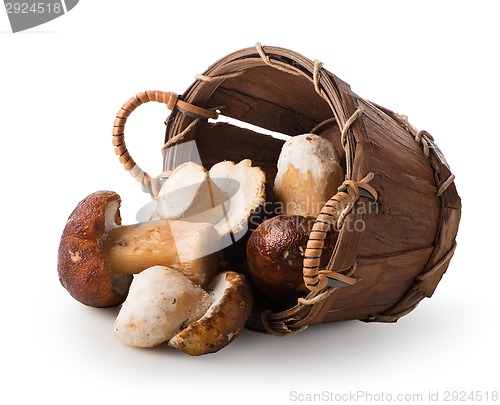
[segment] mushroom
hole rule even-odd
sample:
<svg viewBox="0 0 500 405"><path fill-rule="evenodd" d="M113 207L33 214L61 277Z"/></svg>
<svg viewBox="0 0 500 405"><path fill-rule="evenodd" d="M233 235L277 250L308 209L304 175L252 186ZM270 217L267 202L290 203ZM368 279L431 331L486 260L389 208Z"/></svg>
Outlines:
<svg viewBox="0 0 500 405"><path fill-rule="evenodd" d="M153 213L151 219L180 219L192 222L207 222L215 224L223 218L224 214L222 206L227 200L225 195L214 183L210 177L208 171L202 166L190 161L177 166L163 185L155 199L157 203L156 209Z"/></svg>
<svg viewBox="0 0 500 405"><path fill-rule="evenodd" d="M253 301L250 285L243 275L229 271L219 273L211 282L206 291L179 272L165 266L153 266L134 276L129 293L119 312L114 324L114 335L127 344L137 347L154 347L167 342L171 346L191 355L200 355L215 352L226 346L240 334L251 312Z"/></svg>
<svg viewBox="0 0 500 405"><path fill-rule="evenodd" d="M249 277L260 292L275 302L287 307L295 305L299 297L307 295L309 291L303 282L303 269L304 253L306 249L310 233L315 222L315 218L295 215L280 215L262 222L251 235L247 243L247 260ZM334 248L338 234L332 227L327 234L320 261L322 268L327 265Z"/></svg>
<svg viewBox="0 0 500 405"><path fill-rule="evenodd" d="M61 283L75 299L89 306L104 307L119 305L126 298L133 275L153 265L167 265L179 270L196 283L205 286L218 270L218 256L219 236L213 225L206 223L195 223L180 221L152 221L120 227L121 221L119 209L121 200L117 193L109 191L99 191L90 195L80 202L70 216L62 234L58 254L58 272Z"/></svg>
<svg viewBox="0 0 500 405"><path fill-rule="evenodd" d="M245 159L237 163L226 161L217 163L208 171L203 167L193 162L187 162L180 165L174 170L162 186L156 200L156 208L150 218L155 219L179 219L192 222L200 221L212 223L219 234L220 239L219 248L222 257L237 257L241 263L244 259L246 241L243 237L248 235L249 221L253 213L266 203L266 195L265 191L266 177L261 168L252 165L251 160ZM232 260L231 265L236 265L236 260Z"/></svg>
<svg viewBox="0 0 500 405"><path fill-rule="evenodd" d="M169 345L190 355L194 356L217 352L235 339L242 331L250 315L253 305L253 297L250 285L244 275L233 271L225 271L218 274L207 287L207 291L213 302L205 314L170 339Z"/></svg>
<svg viewBox="0 0 500 405"><path fill-rule="evenodd" d="M337 189L342 183L344 179L344 172L340 164L340 159L333 145L329 140L313 134L304 134L292 137L285 142L278 159L277 173L274 184L274 191L276 199L283 205L282 213L288 215L296 215L317 217L326 202L337 193Z"/></svg>
<svg viewBox="0 0 500 405"><path fill-rule="evenodd" d="M219 162L211 167L210 176L218 187L222 190L228 200L225 220L215 225L221 236L221 241L225 248L221 252L221 268L232 269L245 265L246 259L246 244L249 236L255 227L264 220L267 201L266 190L267 177L260 167L253 166L251 160L245 159L237 163L230 161Z"/></svg>
<svg viewBox="0 0 500 405"><path fill-rule="evenodd" d="M219 188L225 195L227 200L226 207L226 215L222 220L214 225L222 237L230 233L236 241L248 230L248 219L254 210L266 202L265 190L266 178L264 173L258 166L253 166L251 160L245 159L236 164L231 161L225 161L217 163L210 169L209 173L210 177Z"/></svg>
<svg viewBox="0 0 500 405"><path fill-rule="evenodd" d="M211 306L212 301L208 293L177 270L163 266L153 266L135 275L128 295L119 312L114 324L114 335L131 346L140 347L155 347L167 341L177 333L191 323L202 317Z"/></svg>

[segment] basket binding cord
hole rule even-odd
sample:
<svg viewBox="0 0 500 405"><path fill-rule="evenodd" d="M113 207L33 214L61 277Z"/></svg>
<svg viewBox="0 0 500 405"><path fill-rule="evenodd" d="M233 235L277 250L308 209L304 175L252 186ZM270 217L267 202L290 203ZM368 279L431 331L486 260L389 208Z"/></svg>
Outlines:
<svg viewBox="0 0 500 405"><path fill-rule="evenodd" d="M324 245L324 241L331 226L338 231L341 229L347 216L354 206L357 201L363 196L377 202L378 195L375 189L367 183L374 178L374 174L370 172L369 174L359 181L347 180L339 187L339 192L326 203L320 212L314 224L304 253L303 270L304 283L309 290L313 292L317 292L328 286L334 286L332 280L336 280L348 285L354 285L357 280L351 277L355 269L355 265L348 269L343 269L334 271L326 269L319 269L322 252ZM349 275L341 273L345 271L349 271Z"/></svg>

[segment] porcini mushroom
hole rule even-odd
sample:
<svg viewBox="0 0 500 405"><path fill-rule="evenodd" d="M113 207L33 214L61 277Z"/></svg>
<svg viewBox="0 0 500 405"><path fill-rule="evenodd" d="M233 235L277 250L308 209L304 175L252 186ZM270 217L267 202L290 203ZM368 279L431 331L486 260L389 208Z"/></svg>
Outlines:
<svg viewBox="0 0 500 405"><path fill-rule="evenodd" d="M205 286L218 270L218 258L219 234L211 224L176 221L153 221L120 227L121 222L119 210L121 200L118 194L110 191L100 191L90 195L80 202L70 216L62 234L58 254L58 272L61 283L75 299L89 306L102 307L119 305L126 298L133 274L155 265L167 265L185 273L192 281Z"/></svg>
<svg viewBox="0 0 500 405"><path fill-rule="evenodd" d="M344 179L344 172L337 152L330 141L317 135L311 134L305 134L292 137L285 142L278 159L277 173L274 184L274 191L276 199L283 205L282 213L288 215L296 215L317 217L327 201L337 193L337 189L342 183Z"/></svg>
<svg viewBox="0 0 500 405"><path fill-rule="evenodd" d="M177 166L163 185L155 198L157 205L151 219L173 219L186 220L192 222L206 222L215 224L221 220L224 215L222 206L227 200L226 196L214 183L210 177L208 171L202 166L190 161Z"/></svg>
<svg viewBox="0 0 500 405"><path fill-rule="evenodd" d="M139 347L153 347L165 342L188 325L202 317L211 305L212 301L208 293L199 286L191 281L180 272L164 266L152 266L139 274L135 275L128 295L119 312L114 324L114 333L119 339L132 346Z"/></svg>
<svg viewBox="0 0 500 405"><path fill-rule="evenodd" d="M251 160L245 159L237 163L226 161L220 162L212 166L209 171L193 162L187 162L177 167L163 185L156 199L156 208L150 218L155 219L181 219L185 221L202 221L212 223L219 234L220 240L219 248L225 266L227 257L238 257L239 260L233 260L231 264L244 261L246 240L242 239L247 234L250 216L266 203L265 187L266 183L266 176L260 167L253 166Z"/></svg>
<svg viewBox="0 0 500 405"><path fill-rule="evenodd" d="M312 228L315 222L315 218L295 215L279 215L261 223L251 234L247 244L247 262L249 275L257 290L275 302L287 307L295 305L299 297L307 295L309 291L303 281L303 270L304 254ZM325 267L328 263L336 243L338 233L333 228L328 231L321 254L321 266Z"/></svg>
<svg viewBox="0 0 500 405"><path fill-rule="evenodd" d="M227 200L225 217L214 226L221 235L232 234L235 239L241 238L241 234L246 232L248 228L248 219L251 213L266 202L265 190L266 178L264 173L259 166L252 166L252 161L248 159L244 159L238 163L227 161L220 162L212 166L209 172L210 177L219 188L226 196Z"/></svg>
<svg viewBox="0 0 500 405"><path fill-rule="evenodd" d="M251 160L245 159L236 164L231 161L225 161L215 164L209 171L193 162L184 163L176 168L161 188L157 198L157 207L150 219L181 219L191 221L211 222L222 238L230 238L237 239L239 235L247 230L248 219L253 210L265 203L265 186L266 180L264 172L258 166L253 166ZM222 243L222 247L232 244L230 240Z"/></svg>
<svg viewBox="0 0 500 405"><path fill-rule="evenodd" d="M216 352L228 345L241 333L250 315L253 304L253 297L250 285L245 276L233 271L224 271L215 276L207 288L207 292L212 299L213 303L203 316L189 325L170 339L169 345L190 355L195 356Z"/></svg>
<svg viewBox="0 0 500 405"><path fill-rule="evenodd" d="M114 274L110 272L100 250L100 242L108 230L121 224L121 219L119 213L120 198L118 194L108 191L101 191L90 195L80 202L68 219L61 238L58 253L58 271L60 282L76 300L90 306L99 307L115 306L121 303L127 295L132 276L127 274Z"/></svg>

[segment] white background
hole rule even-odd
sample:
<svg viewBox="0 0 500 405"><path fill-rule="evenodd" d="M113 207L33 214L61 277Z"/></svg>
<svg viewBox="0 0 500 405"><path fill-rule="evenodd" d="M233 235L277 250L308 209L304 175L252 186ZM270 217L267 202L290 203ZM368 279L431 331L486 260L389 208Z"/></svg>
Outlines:
<svg viewBox="0 0 500 405"><path fill-rule="evenodd" d="M367 392L375 394L421 393L426 400L429 392L452 390L485 391L499 390L498 307L498 179L500 62L497 56L500 33L496 1L316 1L312 2L272 1L231 2L82 0L69 14L26 32L11 34L6 14L0 13L0 143L2 232L0 298L1 307L0 362L3 373L0 392L1 403L60 401L71 403L170 403L191 398L209 403L298 402L296 394ZM70 212L83 197L102 188L117 191L122 197L123 223L133 223L137 211L149 198L119 164L111 144L111 128L116 111L132 94L152 88L182 93L200 73L221 56L256 43L290 48L312 59L320 59L329 70L351 85L355 93L406 115L416 127L430 131L450 162L464 206L455 258L433 297L395 324L365 324L358 321L312 327L299 334L282 338L245 331L234 343L216 354L195 358L170 350L138 350L126 346L111 335L116 310L90 309L73 300L57 281L56 262L60 234ZM159 174L166 110L161 106L147 105L130 118L127 144L136 161L151 174Z"/></svg>

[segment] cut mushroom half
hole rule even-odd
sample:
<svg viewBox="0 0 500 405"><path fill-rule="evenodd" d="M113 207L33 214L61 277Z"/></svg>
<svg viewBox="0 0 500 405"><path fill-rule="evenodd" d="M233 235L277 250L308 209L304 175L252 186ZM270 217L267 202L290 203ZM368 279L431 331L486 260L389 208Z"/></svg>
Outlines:
<svg viewBox="0 0 500 405"><path fill-rule="evenodd" d="M204 167L193 162L185 162L176 168L161 188L158 195L155 199L157 202L157 207L151 219L167 219L171 220L180 219L192 222L205 222L214 224L218 222L223 218L224 214L222 207L227 200L226 196L211 179L208 172Z"/></svg>
<svg viewBox="0 0 500 405"><path fill-rule="evenodd" d="M209 171L210 177L219 188L225 195L227 200L224 218L214 226L222 237L231 233L233 240L239 240L248 229L248 219L254 210L266 203L266 195L265 191L266 177L261 168L257 166L253 166L252 161L248 159L244 159L238 163L227 161L220 162L214 165Z"/></svg>
<svg viewBox="0 0 500 405"><path fill-rule="evenodd" d="M160 219L164 220L177 219L192 222L203 222L212 223L219 234L220 238L219 250L226 248L242 237L248 229L248 220L252 212L265 203L266 199L265 190L266 178L264 173L258 166L253 166L251 160L245 159L237 163L226 161L216 163L208 172L204 167L193 162L186 162L177 167L163 185L156 199L157 205L150 219Z"/></svg>

